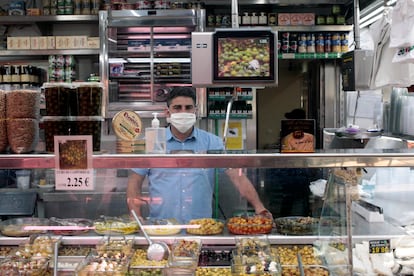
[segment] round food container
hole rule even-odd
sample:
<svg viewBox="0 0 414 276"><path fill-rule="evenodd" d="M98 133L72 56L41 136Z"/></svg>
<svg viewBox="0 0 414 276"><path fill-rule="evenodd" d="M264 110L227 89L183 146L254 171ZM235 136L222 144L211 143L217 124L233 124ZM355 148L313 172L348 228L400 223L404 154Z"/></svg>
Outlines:
<svg viewBox="0 0 414 276"><path fill-rule="evenodd" d="M152 219L154 220L150 220L146 221L144 225L146 233L149 235L174 235L180 233L181 229L177 220L175 219Z"/></svg>
<svg viewBox="0 0 414 276"><path fill-rule="evenodd" d="M43 218L35 218L29 217L27 218L15 218L3 221L0 223L0 227L1 233L5 236L18 237L22 237L29 236L33 234L42 234L46 232L41 230L24 230L25 226L48 226L50 223L49 219Z"/></svg>
<svg viewBox="0 0 414 276"><path fill-rule="evenodd" d="M141 119L138 114L133 111L129 110L124 110L119 112L113 117L112 124L113 129L117 137L122 140L128 141L132 141L137 139L141 135L143 127Z"/></svg>
<svg viewBox="0 0 414 276"><path fill-rule="evenodd" d="M275 219L276 228L279 233L289 235L306 235L314 233L317 229L318 224L319 220L316 218L311 217L295 216L288 217L282 217Z"/></svg>
<svg viewBox="0 0 414 276"><path fill-rule="evenodd" d="M230 218L227 222L227 227L230 233L235 234L251 235L254 234L267 234L271 232L273 225L272 219L259 215L252 216L238 216Z"/></svg>
<svg viewBox="0 0 414 276"><path fill-rule="evenodd" d="M201 226L198 228L187 228L187 233L191 234L200 235L214 235L222 233L222 232L224 228L224 223L221 221L216 219L210 218L202 218L200 219L194 219L189 221L189 225L196 226Z"/></svg>

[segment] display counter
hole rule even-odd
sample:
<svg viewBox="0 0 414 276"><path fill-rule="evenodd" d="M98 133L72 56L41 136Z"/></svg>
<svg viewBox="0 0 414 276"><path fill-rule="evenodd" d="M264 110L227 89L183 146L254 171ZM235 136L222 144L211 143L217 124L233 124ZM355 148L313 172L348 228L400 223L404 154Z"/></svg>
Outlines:
<svg viewBox="0 0 414 276"><path fill-rule="evenodd" d="M346 192L348 189L329 180L329 176L333 170L344 168L351 170L358 169L364 169L373 170L382 168L387 169L397 169L404 168L411 175L411 167L414 167L414 152L410 150L399 150L346 149L340 150L319 151L305 154L298 153L286 154L267 152L262 153L254 152L219 152L199 154L150 155L144 154L93 154L93 166L96 171L105 170L122 170L132 168L239 168L246 170L255 170L259 181L266 170L277 169L322 169L328 180L327 188L334 184L336 193ZM407 232L404 226L387 217L388 211L384 210L385 220L381 222L369 222L351 211L352 200L345 199L345 195L340 199L329 200L330 196L326 193L323 197L323 210L330 209L343 209L345 212L339 212L343 219L349 223L337 231L321 231L320 226L317 231L307 234L286 235L281 233L275 228L266 236L271 245L303 245L326 241L330 243L334 241L339 241L347 246L351 244L375 240L387 240L391 241L406 236ZM55 156L51 154L34 154L8 155L2 154L0 158L0 168L7 169L39 169L43 168L52 169L55 165ZM199 239L204 246L223 247L234 246L239 235L230 234L226 227L222 234L208 236L190 235L185 232L170 236L154 236L153 239L166 242L171 245L178 239L191 237ZM76 236L61 236L62 245L94 246L102 240L103 236L92 231ZM25 241L27 237L12 237L0 236L0 245L5 246L18 245ZM412 193L412 187L406 183L396 183L395 179L392 183L393 190L401 195ZM140 232L132 235L125 235L133 240L135 245L145 247L148 243ZM88 198L112 193L99 190L100 183L96 183L96 191L88 191L89 196L84 197L83 202ZM62 196L61 191L44 191L41 198L47 201L54 197ZM123 193L118 191L114 193L120 202L123 201ZM257 186L260 189L272 183ZM328 213L321 211L321 218ZM258 195L265 194L263 189ZM401 210L402 214L408 210ZM392 205L386 208L393 209ZM406 195L402 200L406 200ZM267 198L264 203L268 203ZM381 198L383 201L384 193Z"/></svg>

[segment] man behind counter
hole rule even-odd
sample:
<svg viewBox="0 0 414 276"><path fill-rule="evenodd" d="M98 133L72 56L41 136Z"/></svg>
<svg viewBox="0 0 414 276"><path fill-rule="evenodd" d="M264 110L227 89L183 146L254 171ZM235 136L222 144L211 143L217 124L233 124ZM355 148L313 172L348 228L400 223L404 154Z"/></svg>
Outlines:
<svg viewBox="0 0 414 276"><path fill-rule="evenodd" d="M212 203L214 187L214 168L165 168L159 169L155 168L145 169L131 169L128 181L127 192L127 202L129 210L133 210L141 217L141 212L140 208L144 202L141 198L141 191L144 179L147 175L149 182L150 208L150 218L161 219L169 219L174 218L183 223L195 218L207 218L212 216ZM171 91L167 100L166 116L171 125L166 129L167 153L178 151L190 151L196 153L202 153L211 150L224 150L224 145L221 138L194 126L196 119L196 95L194 89L189 87L176 87ZM255 210L256 214L262 214L271 217L270 213L263 205L254 187L248 178L237 169L228 169L224 171L243 197L252 205Z"/></svg>

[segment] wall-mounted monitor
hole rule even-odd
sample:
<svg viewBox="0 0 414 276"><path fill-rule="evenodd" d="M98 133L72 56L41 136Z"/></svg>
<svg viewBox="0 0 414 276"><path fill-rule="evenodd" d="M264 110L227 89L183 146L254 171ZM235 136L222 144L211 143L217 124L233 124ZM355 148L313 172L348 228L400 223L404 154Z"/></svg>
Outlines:
<svg viewBox="0 0 414 276"><path fill-rule="evenodd" d="M221 86L225 85L238 86L276 86L278 81L277 58L277 33L268 28L240 28L236 29L218 29L214 32L192 33L192 81L194 86Z"/></svg>

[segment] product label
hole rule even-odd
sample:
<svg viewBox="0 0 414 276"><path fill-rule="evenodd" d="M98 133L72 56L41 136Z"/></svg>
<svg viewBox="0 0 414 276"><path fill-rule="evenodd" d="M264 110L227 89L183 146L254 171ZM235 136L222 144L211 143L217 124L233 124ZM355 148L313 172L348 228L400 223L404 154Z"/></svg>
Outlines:
<svg viewBox="0 0 414 276"><path fill-rule="evenodd" d="M119 112L115 115L113 119L112 124L114 131L118 138L129 141L135 140L141 135L142 131L142 122L138 114L133 111L125 110Z"/></svg>

